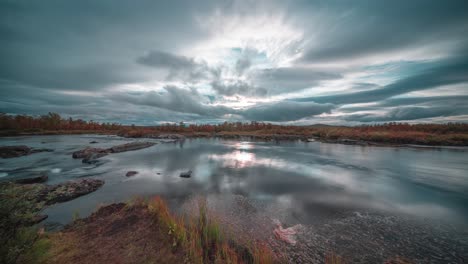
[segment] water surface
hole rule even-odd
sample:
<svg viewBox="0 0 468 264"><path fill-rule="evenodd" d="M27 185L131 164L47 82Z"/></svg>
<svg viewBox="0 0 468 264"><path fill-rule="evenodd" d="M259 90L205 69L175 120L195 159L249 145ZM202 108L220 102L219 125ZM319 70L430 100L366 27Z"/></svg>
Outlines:
<svg viewBox="0 0 468 264"><path fill-rule="evenodd" d="M436 218L455 223L468 223L468 152L464 149L447 149L368 147L296 141L272 142L232 141L217 139L190 139L175 143L161 143L150 148L111 155L101 158L101 162L95 165L84 164L71 158L71 152L88 146L105 147L130 142L135 140L109 136L77 135L0 138L0 145L26 145L39 148L52 148L54 152L39 153L24 157L0 160L0 179L10 179L47 172L51 184L82 177L95 177L105 180L106 184L97 192L68 203L55 206L61 210L50 210L50 221L67 222L75 209L84 216L99 204L126 200L135 195L147 195L158 194L182 200L195 194L239 194L252 200L289 207L292 215L307 223L347 211L360 211L375 210L390 214L402 214L425 218ZM188 170L194 171L191 179L180 178L178 174ZM136 170L140 174L131 178L124 177L128 170ZM89 144L94 140L100 143Z"/></svg>

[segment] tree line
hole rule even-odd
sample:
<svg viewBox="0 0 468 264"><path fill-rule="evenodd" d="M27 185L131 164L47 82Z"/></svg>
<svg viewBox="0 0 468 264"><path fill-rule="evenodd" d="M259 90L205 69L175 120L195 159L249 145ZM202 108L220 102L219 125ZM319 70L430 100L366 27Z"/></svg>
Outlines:
<svg viewBox="0 0 468 264"><path fill-rule="evenodd" d="M416 132L438 134L468 134L468 123L426 124L414 124L395 122L367 125L362 125L353 127L343 126L312 125L308 126L281 125L255 121L247 122L226 122L215 124L187 124L182 122L178 123L167 123L154 126L146 126L124 125L118 123L87 121L81 119L63 118L58 114L50 112L46 115L37 116L21 115L8 115L0 112L0 130L15 130L19 131L38 130L92 130L96 131L105 130L121 130L132 131L140 133L189 133L200 132L207 133L230 132L259 132L281 134L296 134L325 133L364 134L378 132L394 133L409 132Z"/></svg>

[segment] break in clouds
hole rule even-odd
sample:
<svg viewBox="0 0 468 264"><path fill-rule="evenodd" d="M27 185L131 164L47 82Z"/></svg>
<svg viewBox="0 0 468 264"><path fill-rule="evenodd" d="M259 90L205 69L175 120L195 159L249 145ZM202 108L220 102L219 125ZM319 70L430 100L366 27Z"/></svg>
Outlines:
<svg viewBox="0 0 468 264"><path fill-rule="evenodd" d="M104 121L149 125L165 122L180 122L264 121L291 124L355 124L396 121L415 122L468 122L468 3L462 0L434 1L419 0L386 2L382 1L122 1L6 1L0 2L0 112L11 114L44 114L50 111L66 116Z"/></svg>

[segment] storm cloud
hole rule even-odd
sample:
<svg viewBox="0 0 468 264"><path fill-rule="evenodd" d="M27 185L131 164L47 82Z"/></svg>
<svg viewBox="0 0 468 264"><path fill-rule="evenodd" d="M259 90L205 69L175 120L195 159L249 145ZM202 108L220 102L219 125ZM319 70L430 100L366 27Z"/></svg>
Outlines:
<svg viewBox="0 0 468 264"><path fill-rule="evenodd" d="M199 1L177 0L168 2L152 1L59 1L35 2L18 0L0 2L0 112L11 114L44 114L52 110L62 115L94 120L152 125L163 122L191 122L258 121L305 124L320 122L344 124L397 121L423 122L437 118L446 121L466 122L468 99L468 2L461 0L437 1L375 1L359 0L351 2L335 0L291 1L219 1L203 0Z"/></svg>

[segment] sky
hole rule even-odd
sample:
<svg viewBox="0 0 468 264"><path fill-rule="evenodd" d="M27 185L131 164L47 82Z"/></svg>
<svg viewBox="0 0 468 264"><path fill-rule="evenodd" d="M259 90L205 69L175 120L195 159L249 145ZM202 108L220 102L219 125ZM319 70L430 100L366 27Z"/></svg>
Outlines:
<svg viewBox="0 0 468 264"><path fill-rule="evenodd" d="M40 1L0 0L0 113L38 115L55 112L63 116L103 122L116 122L124 124L153 125L167 122L214 123L229 121L260 121L283 124L305 125L318 123L355 125L382 122L468 122L468 1L464 0L370 0L338 1L334 0L274 1L251 0L239 1L208 0L186 1L52 0Z"/></svg>

